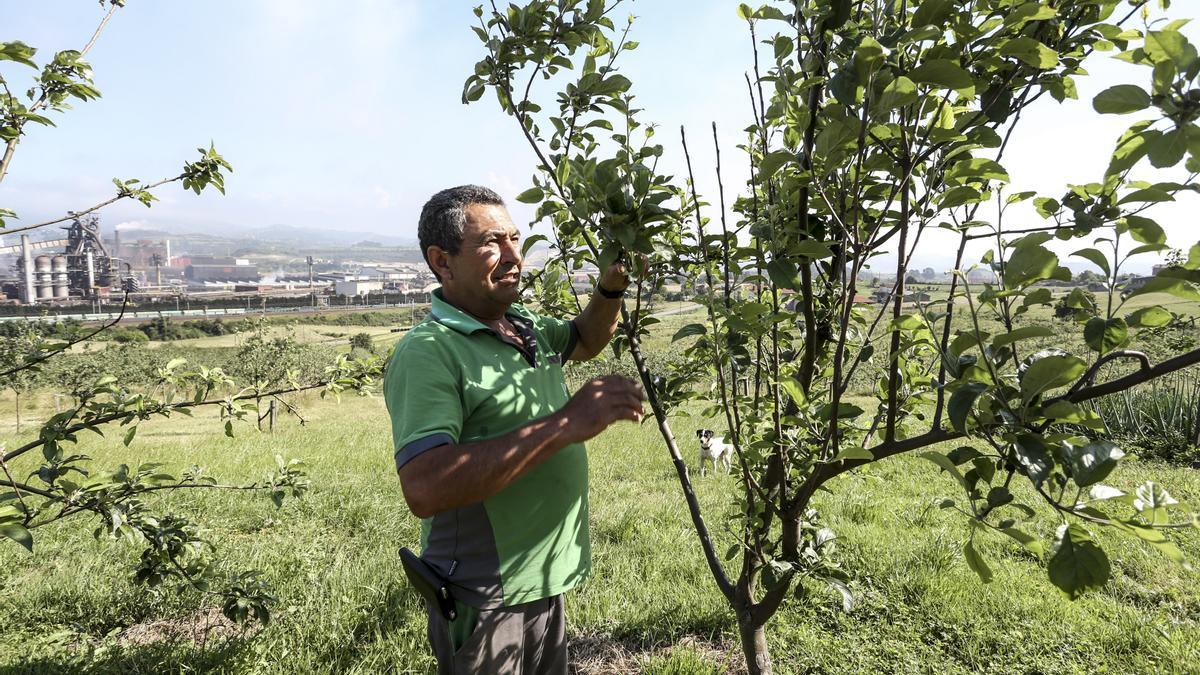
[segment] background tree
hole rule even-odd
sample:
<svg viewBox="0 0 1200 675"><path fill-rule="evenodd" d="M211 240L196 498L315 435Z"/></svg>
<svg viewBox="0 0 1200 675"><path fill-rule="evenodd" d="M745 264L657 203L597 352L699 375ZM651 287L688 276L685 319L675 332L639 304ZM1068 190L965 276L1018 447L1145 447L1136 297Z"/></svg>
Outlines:
<svg viewBox="0 0 1200 675"><path fill-rule="evenodd" d="M963 517L963 558L985 583L993 574L974 543L978 537L1004 537L1046 562L1050 581L1072 599L1108 580L1111 565L1094 532L1103 529L1142 540L1177 562L1182 556L1170 537L1198 522L1163 487L1148 481L1129 493L1103 484L1124 454L1114 443L1095 439L1101 420L1082 403L1199 363L1200 351L1184 352L1152 366L1148 355L1124 349L1132 333L1171 321L1170 310L1158 305L1121 313L1130 297L1157 291L1200 300L1200 244L1184 266L1123 294L1121 269L1131 257L1165 250L1165 234L1146 211L1193 187L1200 164L1200 100L1194 94L1200 61L1175 22L1151 19L1142 2L970 0L877 1L809 0L737 8L749 27L754 75L747 80L751 125L745 145L753 175L746 193L731 203L738 220L728 224L723 186L718 183L717 219L702 216L705 203L655 171L664 148L653 141L614 62L637 44L609 18L623 2L542 0L476 14L486 54L464 85L463 101L477 101L489 87L539 160L533 187L517 198L534 204L553 229L552 262L533 280L547 308L577 307L561 280L587 262L601 266L631 252L638 293L625 309L617 353L627 349L647 390L655 419L674 462L708 567L735 614L750 673L772 671L764 627L785 600L815 582L828 584L852 604L847 575L831 554L833 537L810 502L818 490L838 490L836 478L867 464L961 438L965 444L950 452L920 453L953 477L962 494L940 504ZM1149 111L1117 141L1109 167L1054 196L1004 192L1010 178L1001 161L1027 107L1048 96L1059 101L1076 96L1075 80L1096 51L1116 49L1121 59L1151 67L1150 89L1122 83L1099 94L1092 105L1104 115ZM723 557L739 570L731 579L709 535L668 422L673 408L699 396L713 404L704 414L723 417L736 452L741 491L735 504L737 542ZM640 354L639 340L655 323L642 312L640 289L662 275L702 277L707 321L680 329L675 338L697 337L683 364L655 373ZM1021 325L1028 312L1053 301L1043 282L1071 280L1047 241L1095 237L1095 244L1074 254L1100 268L1107 292L1095 302L1067 299L1082 331L1079 354L1068 353L1048 326ZM911 256L929 228L950 229L960 241L946 303L905 302ZM858 276L873 259L889 252L897 257L890 303L878 309L855 304ZM1021 529L1030 497L1060 515L1062 523L1049 543ZM850 381L861 370L877 371L874 413L845 400ZM979 262L992 282L969 282L965 247L973 240L992 246ZM1151 183L1131 175L1147 162L1160 169L1186 165L1182 181ZM535 84L570 72L553 97L540 93ZM752 281L760 291L743 297L733 291L736 281ZM794 291L794 310L779 300Z"/></svg>
<svg viewBox="0 0 1200 675"><path fill-rule="evenodd" d="M133 542L144 547L133 574L136 583L199 592L219 604L226 617L238 622L267 621L273 598L269 585L254 571L225 570L197 524L178 514L154 512L148 494L189 489L218 489L267 493L278 507L286 496L299 496L307 487L303 462L276 457L277 469L254 483L221 483L196 466L174 474L158 464L101 468L76 449L82 432L120 429L126 446L134 441L141 421L216 407L228 435L253 407L249 403L294 392L314 390L329 393L370 388L381 370L380 361L353 361L343 356L323 363L316 376L302 381L289 375L286 383L266 386L280 378L258 377L249 388L240 386L219 368L188 368L185 359L175 359L158 368L149 390L141 390L107 372L114 364L95 363L97 377L78 367L70 371L79 379L71 385L76 401L44 422L35 437L14 439L13 446L0 445L0 535L32 551L35 530L67 518L88 515L97 521L96 537ZM0 163L0 182L6 175L28 123L52 126L48 113L67 110L69 98L87 102L99 97L84 57L124 0L106 0L100 3L104 16L84 49L60 51L40 68L33 60L38 50L19 41L0 42L0 61L10 61L39 71L24 97L11 92L8 78L0 76L0 139L6 147ZM138 180L113 180L118 192L111 199L45 222L4 230L5 234L42 228L90 213L122 199L135 199L149 207L156 198L151 190L175 181L198 194L210 187L224 192L224 172L231 168L212 146L200 149L200 159L186 164L179 175L148 184ZM53 365L70 347L90 342L122 319L132 285L124 284L125 300L118 318L100 326L50 338L9 336L0 354L0 378L11 384ZM0 207L0 227L17 214Z"/></svg>
<svg viewBox="0 0 1200 675"><path fill-rule="evenodd" d="M22 363L36 354L37 336L26 326L24 331L10 335L0 336L0 364L11 364ZM15 432L21 434L21 396L30 392L36 381L35 373L27 369L18 369L4 375L2 379L3 387L13 392L14 398Z"/></svg>

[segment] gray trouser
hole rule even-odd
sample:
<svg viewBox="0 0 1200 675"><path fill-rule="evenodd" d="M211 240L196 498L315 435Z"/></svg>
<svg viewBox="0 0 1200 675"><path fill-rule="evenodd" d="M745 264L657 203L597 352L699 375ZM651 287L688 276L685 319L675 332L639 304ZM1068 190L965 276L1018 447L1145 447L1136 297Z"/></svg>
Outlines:
<svg viewBox="0 0 1200 675"><path fill-rule="evenodd" d="M434 610L428 612L428 637L437 660L439 675L511 674L516 675L567 675L567 652L563 596L557 596L514 606L478 610L478 619L473 631L458 651L453 649L448 622Z"/></svg>

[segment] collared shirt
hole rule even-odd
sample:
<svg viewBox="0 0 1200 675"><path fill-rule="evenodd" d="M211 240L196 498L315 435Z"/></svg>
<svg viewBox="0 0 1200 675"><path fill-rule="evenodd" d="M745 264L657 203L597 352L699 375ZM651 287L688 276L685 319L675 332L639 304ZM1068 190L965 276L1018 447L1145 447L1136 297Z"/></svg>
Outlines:
<svg viewBox="0 0 1200 675"><path fill-rule="evenodd" d="M506 315L521 336L523 345L507 339L444 300L439 290L434 292L431 314L399 341L387 366L383 391L391 418L397 470L415 457L451 442L464 444L497 438L559 410L570 399L561 367L579 339L574 323L535 314L513 304ZM448 577L456 597L468 605L484 608L514 605L556 595L578 584L590 571L587 456L583 444L571 444L484 501L422 519L422 557Z"/></svg>

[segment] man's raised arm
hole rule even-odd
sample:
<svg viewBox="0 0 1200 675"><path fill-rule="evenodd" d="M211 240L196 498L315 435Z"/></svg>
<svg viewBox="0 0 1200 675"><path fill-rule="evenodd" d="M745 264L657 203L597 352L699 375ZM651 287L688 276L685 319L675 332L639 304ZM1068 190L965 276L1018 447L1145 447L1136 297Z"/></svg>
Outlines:
<svg viewBox="0 0 1200 675"><path fill-rule="evenodd" d="M640 421L643 415L643 392L638 384L625 377L610 375L589 381L557 412L534 421L504 436L472 443L450 443L425 451L400 467L399 475L405 499L413 514L424 519L441 512L479 502L495 494L569 444L588 440L618 420Z"/></svg>
<svg viewBox="0 0 1200 675"><path fill-rule="evenodd" d="M601 277L586 308L573 321L579 333L579 339L573 351L569 356L569 360L584 361L593 358L607 347L616 330L621 302L625 289L630 285L623 263L617 262L610 266Z"/></svg>

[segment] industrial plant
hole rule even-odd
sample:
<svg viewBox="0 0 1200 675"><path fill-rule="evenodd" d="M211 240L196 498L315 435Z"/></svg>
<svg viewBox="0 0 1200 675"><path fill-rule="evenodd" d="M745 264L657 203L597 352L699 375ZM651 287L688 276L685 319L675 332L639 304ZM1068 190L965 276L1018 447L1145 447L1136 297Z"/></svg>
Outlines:
<svg viewBox="0 0 1200 675"><path fill-rule="evenodd" d="M65 239L31 242L28 235L22 235L20 245L0 247L0 254L17 255L12 277L0 283L6 297L26 304L65 303L85 301L107 294L114 287L120 289L122 285L121 260L111 255L101 240L98 216L73 217L71 224L65 228L67 235Z"/></svg>
<svg viewBox="0 0 1200 675"><path fill-rule="evenodd" d="M10 307L0 314L32 317L30 310L56 308L55 315L61 315L67 306L92 305L87 313L105 312L105 305L129 299L132 312L139 308L165 311L165 305L187 314L194 306L218 308L245 305L246 309L291 306L365 305L375 303L410 302L431 292L434 281L422 263L396 260L408 252L378 253L368 246L313 251L327 254L318 258L242 241L223 248L183 234L184 246L173 256L171 239L142 227L124 223L110 229L110 236L103 236L97 215L77 215L64 227L66 238L36 241L23 234L18 242L0 248L0 280L0 303ZM394 261L382 263L347 259L356 253ZM267 249L251 260L247 254L258 249ZM144 236L121 239L132 230ZM408 257L420 259L414 250Z"/></svg>

